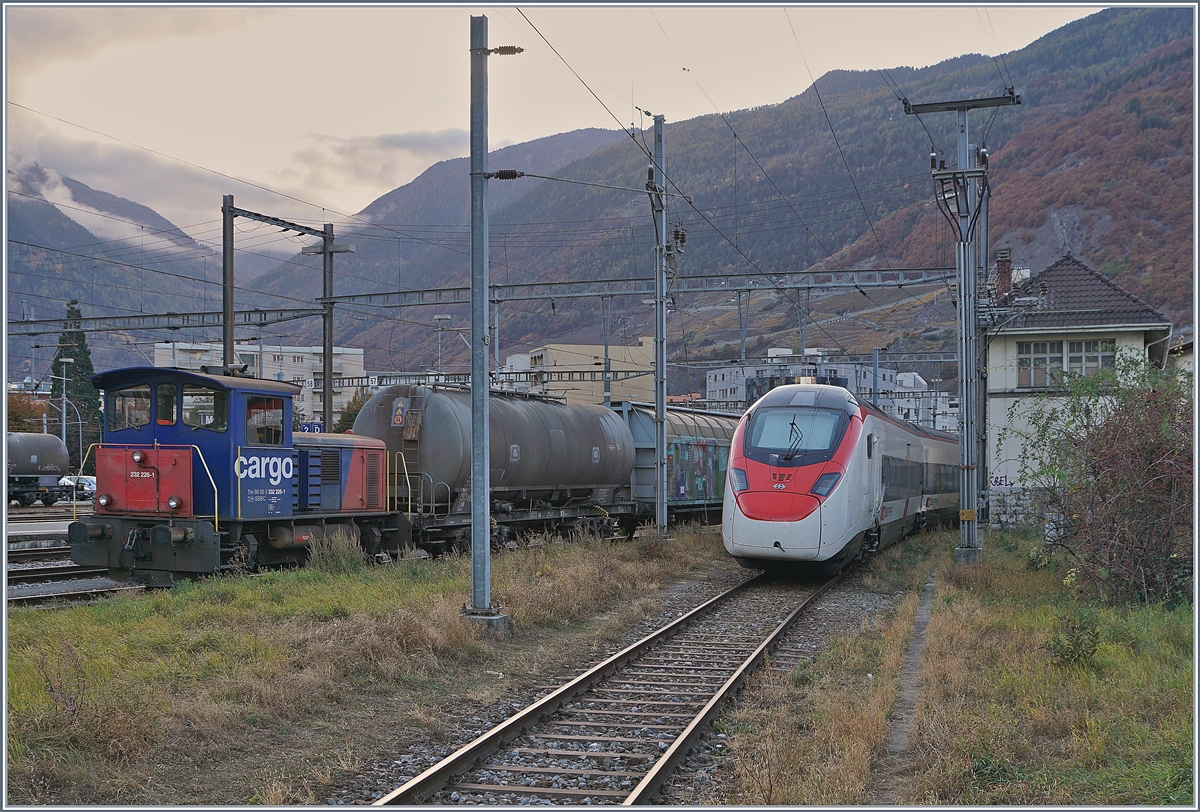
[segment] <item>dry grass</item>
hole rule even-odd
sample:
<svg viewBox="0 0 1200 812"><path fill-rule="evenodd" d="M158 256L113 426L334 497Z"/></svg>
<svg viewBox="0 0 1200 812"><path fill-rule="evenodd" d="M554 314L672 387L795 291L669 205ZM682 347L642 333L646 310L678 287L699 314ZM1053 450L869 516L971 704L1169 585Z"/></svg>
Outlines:
<svg viewBox="0 0 1200 812"><path fill-rule="evenodd" d="M837 640L810 665L791 673L765 672L755 679L739 709L724 727L733 734L729 743L735 758L735 780L726 795L726 802L735 804L840 805L865 803L872 774L873 756L886 744L888 715L898 690L900 670L917 603L916 594L902 600L895 619L881 624L867 622L856 635Z"/></svg>
<svg viewBox="0 0 1200 812"><path fill-rule="evenodd" d="M1073 593L1054 569L1029 570L1022 549L1030 540L993 536L985 546L985 565L973 574L947 562L929 628L924 670L925 688L918 708L914 736L916 764L900 802L914 804L1189 804L1193 801L1191 610L1154 609L1119 610L1076 605ZM1094 656L1071 664L1056 656L1048 642L1070 632L1077 617L1090 618L1099 640Z"/></svg>
<svg viewBox="0 0 1200 812"><path fill-rule="evenodd" d="M910 805L1053 804L1193 804L1193 621L1190 608L1115 609L1077 604L1066 564L1041 560L1034 537L991 534L985 538L983 567L958 566L951 559L958 534L939 532L920 542L933 557L923 561L911 539L889 558L878 559L862 582L870 589L889 593L902 579L937 569L937 589L923 663L922 692L909 741L910 767L892 775L888 791L897 803ZM872 773L880 774L886 753L887 721L897 693L899 668L917 603L915 588L889 623L837 641L791 678L764 677L727 726L736 775L727 800L747 804L869 804ZM1061 656L1077 637L1094 653L1078 659Z"/></svg>
<svg viewBox="0 0 1200 812"><path fill-rule="evenodd" d="M791 673L765 672L757 677L733 718L727 724L736 778L726 793L726 802L738 804L841 805L871 802L868 794L876 759L887 743L889 714L899 690L900 674L919 599L917 590L930 572L929 556L945 541L940 534L930 534L891 548L875 559L862 581L866 588L890 594L901 589L909 590L891 617L868 620L856 633L835 640L818 655L814 662Z"/></svg>
<svg viewBox="0 0 1200 812"><path fill-rule="evenodd" d="M594 623L602 634L648 610L644 598L672 580L705 572L724 557L717 531L687 529L651 550L644 544L615 544L592 538L566 544L554 539L492 558L492 595L515 620L515 641L485 641L460 610L470 595L470 562L464 557L367 568L333 544L318 554L318 567L256 576L215 578L169 591L50 611L9 610L7 659L9 803L93 803L97 800L154 803L206 800L225 803L310 803L320 777L297 766L277 775L253 770L249 763L287 764L287 752L238 765L245 788L240 796L232 788L219 798L188 796L187 787L123 787L103 766L117 761L126 775L152 776L151 763L176 757L193 764L199 753L263 749L263 739L356 706L373 695L436 696L464 666L479 672L491 658L541 630ZM430 703L408 699L398 705L401 723L435 736L445 735L449 724ZM498 689L483 679L473 691L477 702L496 697Z"/></svg>

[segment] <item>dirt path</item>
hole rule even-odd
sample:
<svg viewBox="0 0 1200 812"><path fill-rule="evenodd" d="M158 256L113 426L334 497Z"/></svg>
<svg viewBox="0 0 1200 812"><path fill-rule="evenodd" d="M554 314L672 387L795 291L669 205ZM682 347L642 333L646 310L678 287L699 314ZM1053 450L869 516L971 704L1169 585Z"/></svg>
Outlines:
<svg viewBox="0 0 1200 812"><path fill-rule="evenodd" d="M920 694L923 654L925 649L935 584L929 581L924 587L915 619L912 635L901 672L901 683L894 711L889 723L888 754L876 772L870 794L874 805L894 805L898 803L898 795L906 778L910 776L915 768L909 749L909 738L913 727L917 703Z"/></svg>

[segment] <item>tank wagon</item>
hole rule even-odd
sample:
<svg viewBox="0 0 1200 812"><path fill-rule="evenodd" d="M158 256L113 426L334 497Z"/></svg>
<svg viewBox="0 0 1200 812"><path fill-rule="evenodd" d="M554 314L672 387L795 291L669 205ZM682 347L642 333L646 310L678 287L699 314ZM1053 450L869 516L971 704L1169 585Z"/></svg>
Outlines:
<svg viewBox="0 0 1200 812"><path fill-rule="evenodd" d="M107 567L114 578L155 585L229 569L303 563L310 541L341 531L359 539L368 555L386 557L470 549L470 388L404 385L381 390L361 409L351 435L292 432L293 399L299 388L287 383L140 366L97 374L91 382L105 393L105 442L93 448L97 479L94 514L69 525L73 561L82 565ZM622 403L615 409L494 391L490 398L490 494L493 546L503 545L515 531L631 529L653 513L653 434L645 434L654 414L643 405ZM669 499L672 516L691 516L719 510L735 417L671 412L672 481L682 483Z"/></svg>
<svg viewBox="0 0 1200 812"><path fill-rule="evenodd" d="M61 499L71 499L72 487L59 485L60 478L69 473L69 460L67 448L59 437L47 434L8 432L7 437L7 466L8 502L17 501L23 506L28 507L39 501L48 507Z"/></svg>
<svg viewBox="0 0 1200 812"><path fill-rule="evenodd" d="M742 566L766 569L800 566L818 572L836 571L858 557L880 549L930 524L957 522L959 505L959 451L957 436L901 421L868 404L858 402L850 392L840 387L802 384L781 386L762 396L743 416L732 441L722 521L723 546Z"/></svg>

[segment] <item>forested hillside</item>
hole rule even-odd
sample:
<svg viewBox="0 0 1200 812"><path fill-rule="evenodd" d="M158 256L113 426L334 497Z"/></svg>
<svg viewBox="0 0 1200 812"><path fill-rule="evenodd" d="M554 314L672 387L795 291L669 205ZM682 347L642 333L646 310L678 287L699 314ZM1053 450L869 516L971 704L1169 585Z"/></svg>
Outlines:
<svg viewBox="0 0 1200 812"><path fill-rule="evenodd" d="M667 123L665 138L672 224L688 232L679 274L757 273L765 288L750 299L749 351L798 343L798 296L771 291L771 275L810 268L952 267L953 237L933 202L927 159L931 148L955 164L954 113L905 115L902 99L915 103L995 96L1014 86L1022 104L971 112L971 141L988 147L991 157L991 248L1010 245L1015 264L1038 271L1068 251L1167 313L1180 326L1193 321L1193 33L1190 8L1108 9L1055 31L1021 50L995 58L970 54L926 68L895 67L883 72L832 71L807 90L779 104ZM645 182L651 132L585 130L495 150L489 167L552 177L490 182L490 262L492 283L651 277L654 237ZM337 255L336 294L468 285L470 267L468 161L462 158L443 162L364 208L356 226L338 227L338 240L356 243L357 253ZM18 292L32 291L45 302L66 301L102 266L111 285L94 300L117 311L203 309L205 285L189 284L219 268L199 257L163 265L173 275L148 277L135 266L150 262L131 241L104 266L10 244L9 312L20 312ZM873 346L948 348L954 313L945 288L813 296L808 344L863 351ZM366 348L369 368L411 370L430 366L437 351L432 309L411 307L403 312L344 306L337 309L337 342ZM520 352L537 342L600 339L600 303L595 300L508 303L500 310L501 353ZM674 360L737 356L737 309L727 296L692 299L677 297L668 330ZM16 193L10 176L10 239L90 254L97 240L43 202ZM294 306L321 293L319 257L296 256L249 283L258 293L239 291L239 306ZM649 309L640 301L613 302L615 342L653 333ZM317 343L319 324L312 320L287 324L288 341ZM448 365L466 361L465 341L443 342ZM123 206L93 190L74 190L107 211ZM438 309L453 316L452 328L468 327L466 307ZM167 223L160 239L176 239Z"/></svg>
<svg viewBox="0 0 1200 812"><path fill-rule="evenodd" d="M688 230L680 274L737 272L771 274L808 268L952 267L953 237L932 202L927 160L931 146L955 165L954 114L905 115L900 95L914 103L1000 95L1010 85L1023 97L1019 106L972 112L972 141L990 148L992 174L991 243L1011 245L1015 264L1037 271L1068 250L1183 323L1191 323L1192 49L1191 12L1183 9L1109 10L1063 28L1000 60L970 54L926 69L897 68L881 73L836 71L820 78L816 87L780 104L667 124L665 142L672 189L671 220ZM619 140L563 167L554 177L619 189L537 180L491 183L491 277L494 282L645 277L652 275L653 235L648 200L642 189L647 163L647 132ZM407 214L373 205L374 236L393 246L391 260L368 269L349 260L337 292L467 285L469 278L466 165L443 188L458 188L459 218L444 200L415 199ZM945 300L874 292L868 297L827 297L813 318L903 301L909 307L874 319L867 334L862 321L820 327L808 341L861 351L925 331L941 347L946 335L928 326L953 323L953 309ZM380 368L412 369L429 364L435 350L431 314L412 309L403 314L347 308L339 327L352 342L368 347ZM523 342L600 338L599 303L566 301L513 303L501 310L502 348L519 352ZM680 302L680 321L672 321L673 352L698 354L735 355L736 314L729 302ZM797 343L795 300L765 293L753 301L755 347ZM648 311L640 302L613 303L625 340L652 332ZM511 156L490 166L539 172ZM507 206L502 195L523 183L534 187ZM446 343L446 356L466 360L463 342ZM467 326L466 308L452 312L455 326ZM410 226L440 226L413 233Z"/></svg>

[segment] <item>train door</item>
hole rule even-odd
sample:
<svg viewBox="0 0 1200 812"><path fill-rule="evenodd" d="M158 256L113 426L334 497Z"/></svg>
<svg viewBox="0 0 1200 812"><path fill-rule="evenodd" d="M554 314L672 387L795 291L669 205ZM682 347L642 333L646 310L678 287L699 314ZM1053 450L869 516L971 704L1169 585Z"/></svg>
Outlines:
<svg viewBox="0 0 1200 812"><path fill-rule="evenodd" d="M866 460L865 459L864 497L867 508L867 527L869 531L879 524L884 494L883 471L883 446L876 421L868 420L864 428L868 433L864 443Z"/></svg>

